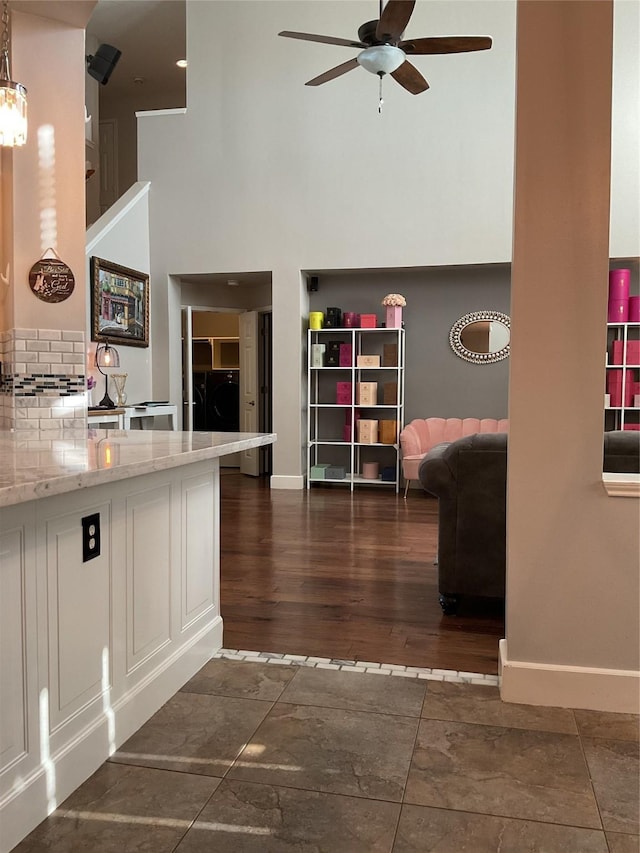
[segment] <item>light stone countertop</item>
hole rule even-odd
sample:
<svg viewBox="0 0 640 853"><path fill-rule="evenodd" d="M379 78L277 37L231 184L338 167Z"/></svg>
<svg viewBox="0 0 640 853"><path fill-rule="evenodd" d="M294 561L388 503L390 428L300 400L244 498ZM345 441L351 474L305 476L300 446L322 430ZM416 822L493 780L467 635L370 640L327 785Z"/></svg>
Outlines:
<svg viewBox="0 0 640 853"><path fill-rule="evenodd" d="M274 433L190 432L151 430L107 430L89 429L85 435L60 432L44 434L39 438L21 438L15 433L0 430L0 507L12 505L172 468L227 455L240 451L273 443L277 439Z"/></svg>

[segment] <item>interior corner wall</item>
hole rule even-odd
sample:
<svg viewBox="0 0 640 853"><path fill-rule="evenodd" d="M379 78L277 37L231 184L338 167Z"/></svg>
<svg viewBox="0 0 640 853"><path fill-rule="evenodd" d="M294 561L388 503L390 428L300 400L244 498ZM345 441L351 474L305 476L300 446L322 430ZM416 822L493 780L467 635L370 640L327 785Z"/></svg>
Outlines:
<svg viewBox="0 0 640 853"><path fill-rule="evenodd" d="M540 704L628 711L632 690L637 708L640 639L639 572L640 517L637 499L607 497L602 482L603 401L608 270L611 36L612 2L581 0L550 3L522 0L518 7L518 84L510 406L506 642L503 699ZM539 322L545 317L545 343L539 344Z"/></svg>
<svg viewBox="0 0 640 853"><path fill-rule="evenodd" d="M90 281L90 257L94 256L147 274L150 268L149 229L149 192L142 194L135 203L118 222L96 241L86 259L87 280ZM121 343L115 345L120 355L120 372L128 374L125 390L129 404L153 399L152 386L152 357L154 342L150 327L150 347L128 346ZM90 289L88 289L86 304L86 329L91 330L91 306ZM96 343L90 340L91 335L87 334L89 362L93 366ZM99 390L104 386L104 378L95 367L89 371L96 379ZM150 314L153 315L155 281L150 280Z"/></svg>

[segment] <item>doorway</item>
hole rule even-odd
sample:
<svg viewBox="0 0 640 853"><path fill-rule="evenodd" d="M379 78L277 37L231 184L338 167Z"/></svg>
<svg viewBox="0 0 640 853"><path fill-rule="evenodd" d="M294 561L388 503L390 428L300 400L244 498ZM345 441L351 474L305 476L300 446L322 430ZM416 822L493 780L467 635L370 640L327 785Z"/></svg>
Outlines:
<svg viewBox="0 0 640 853"><path fill-rule="evenodd" d="M271 365L271 310L251 311L220 309L188 305L182 307L182 345L183 429L187 431L258 432L272 432ZM224 467L239 468L241 472L254 476L271 475L271 447L225 456L221 462Z"/></svg>

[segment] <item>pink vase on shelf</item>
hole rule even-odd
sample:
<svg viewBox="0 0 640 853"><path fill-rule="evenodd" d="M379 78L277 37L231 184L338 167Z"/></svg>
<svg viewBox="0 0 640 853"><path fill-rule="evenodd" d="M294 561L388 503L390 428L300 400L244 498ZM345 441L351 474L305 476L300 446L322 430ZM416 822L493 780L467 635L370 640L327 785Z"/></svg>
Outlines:
<svg viewBox="0 0 640 853"><path fill-rule="evenodd" d="M402 328L402 306L386 306L386 322L385 324L387 328Z"/></svg>

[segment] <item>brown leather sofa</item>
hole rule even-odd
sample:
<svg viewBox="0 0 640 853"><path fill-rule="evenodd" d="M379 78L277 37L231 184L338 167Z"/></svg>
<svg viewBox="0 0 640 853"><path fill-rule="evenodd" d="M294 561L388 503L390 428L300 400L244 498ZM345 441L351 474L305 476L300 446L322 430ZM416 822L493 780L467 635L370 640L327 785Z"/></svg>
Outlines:
<svg viewBox="0 0 640 853"><path fill-rule="evenodd" d="M506 490L508 437L506 433L472 434L449 443L440 444L430 450L419 465L418 476L424 489L439 498L439 526L438 567L440 602L445 615L455 614L461 596L504 598L506 561ZM605 432L603 470L618 473L640 473L640 431Z"/></svg>

